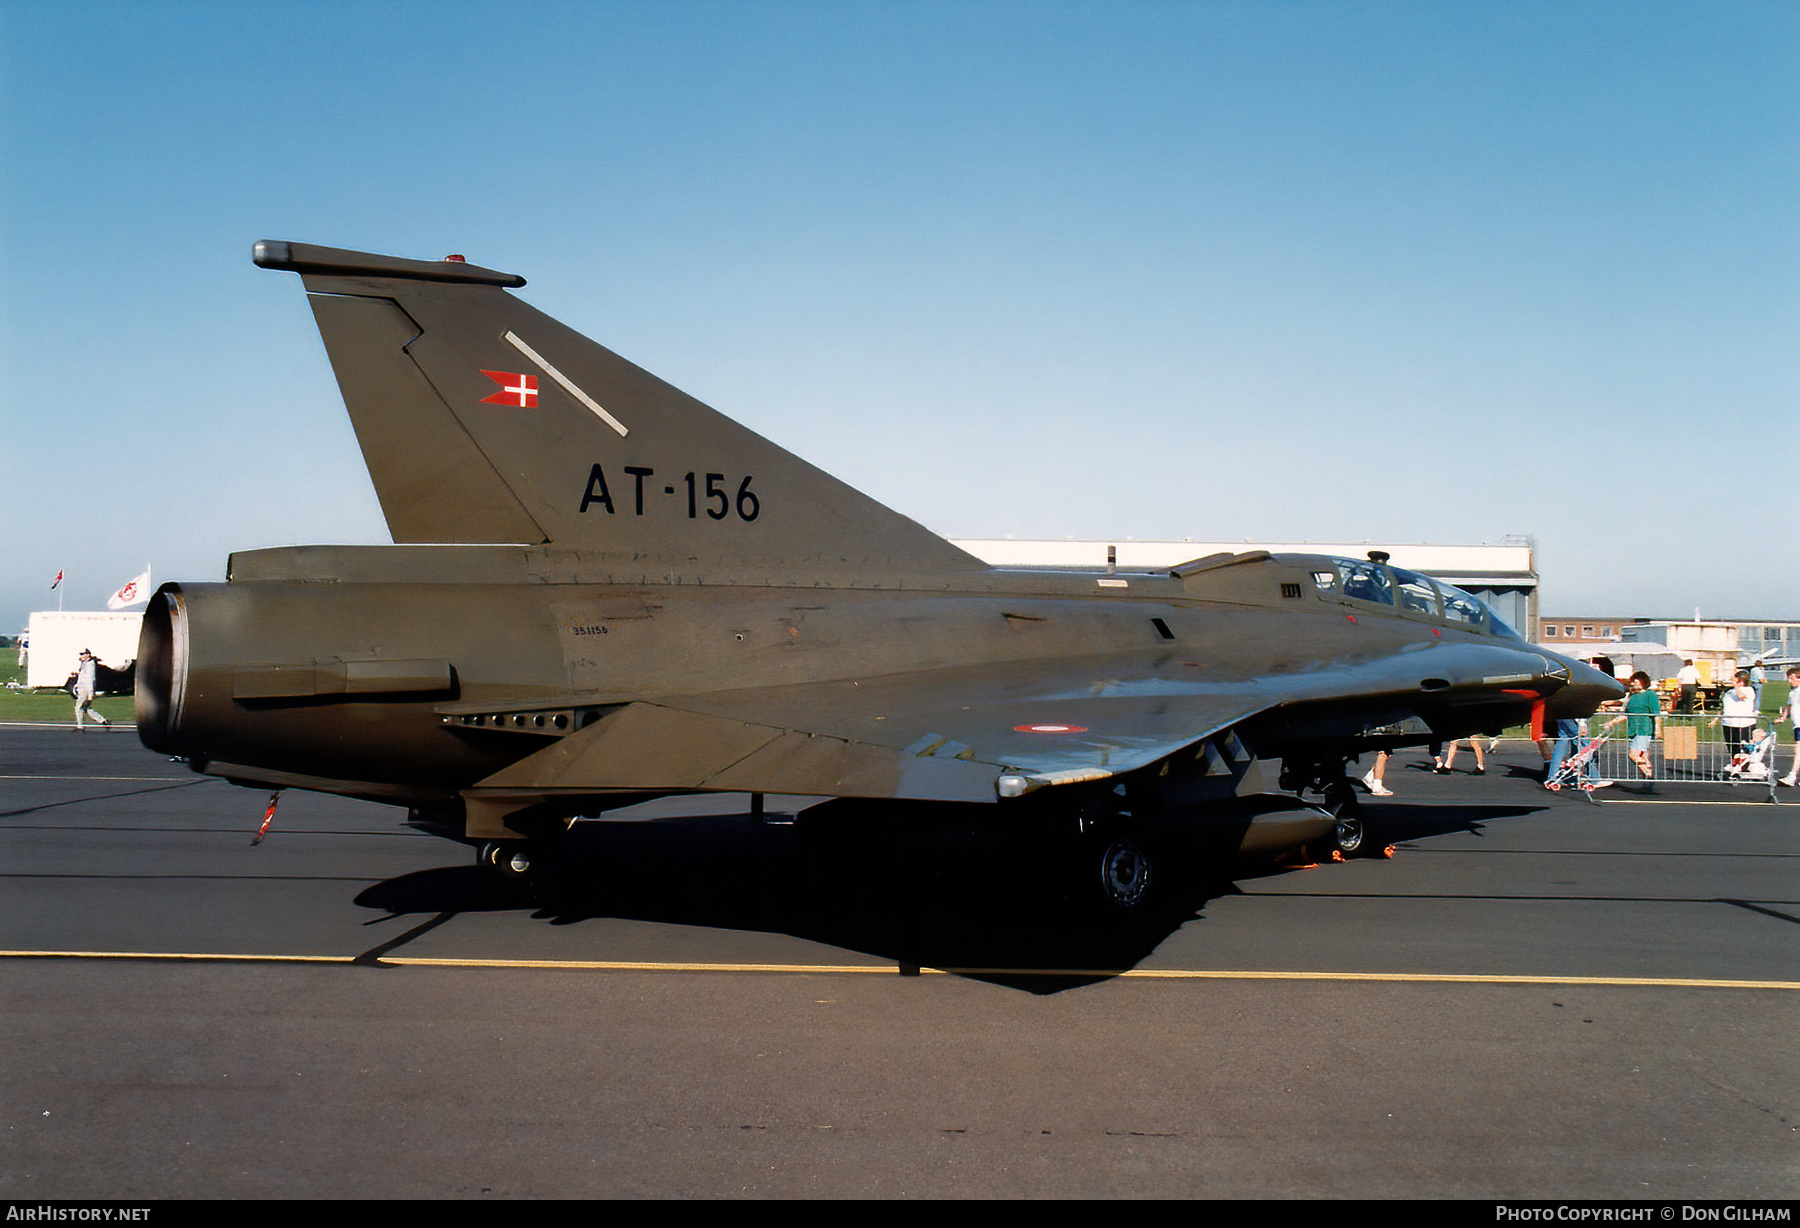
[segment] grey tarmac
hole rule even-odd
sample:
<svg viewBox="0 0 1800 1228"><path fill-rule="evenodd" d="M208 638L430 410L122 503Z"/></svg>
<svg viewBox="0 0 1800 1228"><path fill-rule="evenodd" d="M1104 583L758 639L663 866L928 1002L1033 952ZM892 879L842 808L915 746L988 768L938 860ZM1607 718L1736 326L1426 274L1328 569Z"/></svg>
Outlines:
<svg viewBox="0 0 1800 1228"><path fill-rule="evenodd" d="M1403 751L1386 772L1396 796L1364 808L1396 856L1305 868L1163 869L1161 904L1126 922L1074 907L1028 857L926 814L903 831L825 831L749 818L743 797L673 800L576 829L560 890L536 902L505 897L454 845L406 830L396 810L315 794L285 795L266 842L250 847L267 795L191 775L129 736L0 725L0 1028L0 1198L1345 1197L1791 1199L1800 1193L1800 810L1721 785L1605 790L1599 806L1539 788L1530 747L1502 749L1485 776L1434 777Z"/></svg>

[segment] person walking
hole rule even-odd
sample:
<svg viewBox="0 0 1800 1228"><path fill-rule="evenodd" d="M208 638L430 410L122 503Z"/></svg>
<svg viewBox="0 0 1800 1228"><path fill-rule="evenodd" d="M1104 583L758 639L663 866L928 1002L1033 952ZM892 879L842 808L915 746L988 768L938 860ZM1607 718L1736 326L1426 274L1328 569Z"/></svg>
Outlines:
<svg viewBox="0 0 1800 1228"><path fill-rule="evenodd" d="M1723 724L1728 760L1743 751L1745 743L1756 720L1756 703L1749 672L1739 669L1734 676L1734 685L1723 693L1721 700L1721 716L1714 718L1711 724L1715 726Z"/></svg>
<svg viewBox="0 0 1800 1228"><path fill-rule="evenodd" d="M96 694L96 672L97 660L89 650L84 648L79 655L72 693L74 701L74 728L78 733L84 730L84 716L90 718L103 728L110 723L100 714L91 708Z"/></svg>
<svg viewBox="0 0 1800 1228"><path fill-rule="evenodd" d="M1383 779L1385 768L1390 756L1387 751L1377 751L1374 764L1370 771L1362 777L1361 781L1373 796L1383 797L1392 796L1392 791L1386 788Z"/></svg>
<svg viewBox="0 0 1800 1228"><path fill-rule="evenodd" d="M1586 720L1560 717L1554 724L1554 742L1546 767L1545 788L1555 790L1560 784L1557 778L1565 760L1587 744ZM1581 784L1589 790L1604 787L1611 782L1600 780L1597 761L1590 756L1581 775Z"/></svg>
<svg viewBox="0 0 1800 1228"><path fill-rule="evenodd" d="M1789 690L1780 715L1790 722L1794 749L1794 760L1788 775L1778 782L1791 788L1800 785L1800 665L1788 667L1786 674Z"/></svg>
<svg viewBox="0 0 1800 1228"><path fill-rule="evenodd" d="M1449 744L1441 767L1437 769L1440 774L1448 774L1452 771L1455 758L1459 747L1466 743L1473 752L1477 765L1471 774L1479 776L1485 774L1485 756L1478 737L1452 740Z"/></svg>
<svg viewBox="0 0 1800 1228"><path fill-rule="evenodd" d="M1629 694L1624 709L1625 714L1609 721L1603 728L1609 730L1626 721L1629 741L1629 757L1643 778L1649 780L1654 776L1650 756L1650 747L1661 726L1661 705L1658 697L1651 687L1651 681L1644 671L1636 671L1630 677L1627 684Z"/></svg>

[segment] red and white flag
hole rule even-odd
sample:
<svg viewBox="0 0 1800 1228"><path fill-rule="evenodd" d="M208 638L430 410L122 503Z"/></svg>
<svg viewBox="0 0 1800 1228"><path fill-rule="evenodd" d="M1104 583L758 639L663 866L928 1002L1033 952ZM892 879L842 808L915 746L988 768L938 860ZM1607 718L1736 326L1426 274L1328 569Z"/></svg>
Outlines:
<svg viewBox="0 0 1800 1228"><path fill-rule="evenodd" d="M64 571L59 569L57 575L50 586L50 590L53 591L61 584L64 578Z"/></svg>
<svg viewBox="0 0 1800 1228"><path fill-rule="evenodd" d="M528 374L483 370L483 374L502 385L502 391L483 398L482 403L498 404L521 408L536 408L538 404L538 377Z"/></svg>
<svg viewBox="0 0 1800 1228"><path fill-rule="evenodd" d="M108 599L108 609L116 610L147 601L151 590L151 574L149 569L127 582Z"/></svg>

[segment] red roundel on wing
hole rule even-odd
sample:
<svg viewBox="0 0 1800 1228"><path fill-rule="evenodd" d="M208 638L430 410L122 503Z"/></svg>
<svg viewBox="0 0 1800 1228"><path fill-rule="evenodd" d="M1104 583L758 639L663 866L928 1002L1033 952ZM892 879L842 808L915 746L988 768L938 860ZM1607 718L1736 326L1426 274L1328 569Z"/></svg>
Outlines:
<svg viewBox="0 0 1800 1228"><path fill-rule="evenodd" d="M1086 727L1063 724L1030 724L1015 726L1014 732L1048 734L1076 733L1087 732Z"/></svg>

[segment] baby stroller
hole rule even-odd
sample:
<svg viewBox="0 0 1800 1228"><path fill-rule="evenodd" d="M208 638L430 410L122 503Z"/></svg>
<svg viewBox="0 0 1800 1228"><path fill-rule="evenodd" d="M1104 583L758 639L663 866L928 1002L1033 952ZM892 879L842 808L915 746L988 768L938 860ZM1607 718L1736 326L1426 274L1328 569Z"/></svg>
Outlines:
<svg viewBox="0 0 1800 1228"><path fill-rule="evenodd" d="M1584 772L1608 737L1604 733L1597 738L1583 739L1573 752L1564 759L1553 776L1546 781L1546 788L1552 791L1559 791L1565 787L1576 787L1591 795L1598 782L1584 776Z"/></svg>
<svg viewBox="0 0 1800 1228"><path fill-rule="evenodd" d="M1766 781L1771 774L1766 759L1776 740L1770 730L1756 729L1721 773L1721 778L1737 782Z"/></svg>

